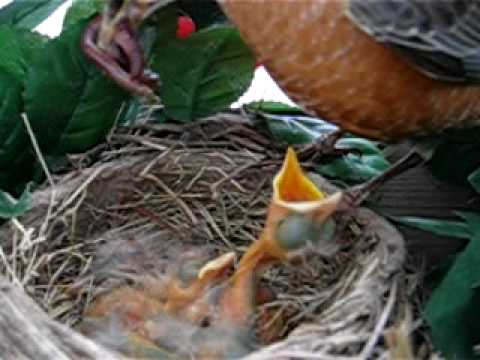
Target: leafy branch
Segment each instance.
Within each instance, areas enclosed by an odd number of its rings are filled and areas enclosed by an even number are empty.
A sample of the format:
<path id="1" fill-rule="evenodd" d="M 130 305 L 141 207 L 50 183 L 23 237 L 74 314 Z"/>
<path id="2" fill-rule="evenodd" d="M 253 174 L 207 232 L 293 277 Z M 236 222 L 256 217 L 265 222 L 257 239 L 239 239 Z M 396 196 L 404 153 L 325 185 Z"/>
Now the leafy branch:
<path id="1" fill-rule="evenodd" d="M 21 118 L 25 113 L 42 152 L 46 158 L 55 159 L 71 153 L 83 152 L 103 141 L 114 124 L 121 108 L 125 105 L 137 101 L 111 81 L 93 64 L 85 56 L 80 46 L 82 36 L 89 21 L 102 10 L 105 1 L 95 0 L 76 0 L 68 11 L 62 32 L 57 38 L 49 39 L 32 30 L 62 4 L 66 0 L 49 0 L 27 1 L 16 0 L 0 10 L 0 190 L 16 195 L 22 194 L 28 182 L 39 179 L 36 174 L 41 173 Z M 244 92 L 252 80 L 255 60 L 235 29 L 225 22 L 218 12 L 207 12 L 196 2 L 180 0 L 156 13 L 153 23 L 146 22 L 140 29 L 139 37 L 147 49 L 147 62 L 162 75 L 162 84 L 156 90 L 162 100 L 166 115 L 174 120 L 190 121 L 225 109 Z M 200 31 L 185 39 L 177 38 L 177 19 L 187 14 L 200 24 Z M 209 6 L 211 10 L 219 9 L 213 0 Z M 11 196 L 1 192 L 0 201 Z M 161 18 L 163 26 L 154 25 Z M 11 216 L 19 214 L 13 210 Z"/>

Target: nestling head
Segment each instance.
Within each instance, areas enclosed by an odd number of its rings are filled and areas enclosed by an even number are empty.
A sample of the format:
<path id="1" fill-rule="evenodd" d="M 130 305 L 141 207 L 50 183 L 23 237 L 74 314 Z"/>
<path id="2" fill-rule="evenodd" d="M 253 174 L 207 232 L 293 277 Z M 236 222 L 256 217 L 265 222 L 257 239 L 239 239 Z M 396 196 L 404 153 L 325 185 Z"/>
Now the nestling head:
<path id="1" fill-rule="evenodd" d="M 287 251 L 297 249 L 311 243 L 321 250 L 322 246 L 332 240 L 335 224 L 331 217 L 338 208 L 342 195 L 340 191 L 329 196 L 320 190 L 318 186 L 305 174 L 300 165 L 295 151 L 289 147 L 282 168 L 273 181 L 273 196 L 270 207 L 265 228 L 268 233 L 266 235 Z"/>

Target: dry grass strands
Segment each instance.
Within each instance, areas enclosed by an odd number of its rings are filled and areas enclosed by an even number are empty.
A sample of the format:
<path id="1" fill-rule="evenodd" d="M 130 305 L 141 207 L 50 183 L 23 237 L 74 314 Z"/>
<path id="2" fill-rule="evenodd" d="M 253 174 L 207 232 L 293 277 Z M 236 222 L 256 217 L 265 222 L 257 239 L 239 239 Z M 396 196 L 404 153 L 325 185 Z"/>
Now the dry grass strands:
<path id="1" fill-rule="evenodd" d="M 111 135 L 109 146 L 73 158 L 77 168 L 55 179 L 56 186 L 35 192 L 33 210 L 22 218 L 0 228 L 0 272 L 25 291 L 54 319 L 73 326 L 79 322 L 93 299 L 123 284 L 148 286 L 148 279 L 159 279 L 173 269 L 178 270 L 179 260 L 209 259 L 232 250 L 240 256 L 261 231 L 271 194 L 271 180 L 281 165 L 284 149 L 278 150 L 242 118 L 229 114 L 186 127 L 171 125 L 147 126 Z M 265 340 L 276 341 L 250 354 L 249 359 L 331 359 L 388 357 L 389 350 L 383 339 L 386 328 L 392 324 L 404 291 L 402 273 L 404 246 L 402 237 L 390 224 L 367 209 L 360 209 L 353 214 L 342 217 L 336 234 L 338 251 L 329 258 L 312 248 L 294 263 L 273 268 L 261 279 L 277 295 L 257 308 L 258 321 Z M 318 178 L 325 190 L 330 185 Z"/>

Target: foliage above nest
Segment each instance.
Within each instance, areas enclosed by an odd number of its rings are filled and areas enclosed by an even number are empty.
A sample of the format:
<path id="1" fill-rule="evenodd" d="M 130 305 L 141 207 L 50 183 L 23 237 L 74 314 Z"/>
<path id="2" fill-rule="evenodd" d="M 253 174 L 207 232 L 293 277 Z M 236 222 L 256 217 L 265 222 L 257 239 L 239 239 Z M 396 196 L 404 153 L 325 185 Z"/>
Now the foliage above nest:
<path id="1" fill-rule="evenodd" d="M 0 129 L 0 189 L 20 193 L 26 183 L 38 177 L 39 171 L 23 121 L 28 121 L 41 151 L 51 167 L 66 154 L 82 152 L 101 142 L 112 128 L 122 109 L 127 111 L 136 102 L 88 61 L 80 46 L 83 33 L 89 20 L 102 9 L 105 2 L 96 0 L 76 0 L 66 16 L 62 33 L 56 39 L 47 39 L 30 30 L 45 18 L 64 1 L 46 1 L 30 2 L 17 1 L 0 11 Z M 252 80 L 255 63 L 255 59 L 234 28 L 227 23 L 215 4 L 208 12 L 203 2 L 180 1 L 160 10 L 150 21 L 141 27 L 139 35 L 145 48 L 149 49 L 146 62 L 161 75 L 161 85 L 155 88 L 162 100 L 164 116 L 174 120 L 186 122 L 218 112 L 226 108 L 246 90 Z M 197 32 L 189 34 L 185 26 L 186 10 L 196 24 Z"/>

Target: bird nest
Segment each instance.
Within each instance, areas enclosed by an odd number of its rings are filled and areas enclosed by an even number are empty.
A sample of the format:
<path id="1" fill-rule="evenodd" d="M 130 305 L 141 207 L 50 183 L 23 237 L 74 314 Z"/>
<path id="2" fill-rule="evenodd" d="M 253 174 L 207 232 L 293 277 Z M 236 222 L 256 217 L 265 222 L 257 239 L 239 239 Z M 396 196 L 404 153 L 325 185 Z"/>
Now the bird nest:
<path id="1" fill-rule="evenodd" d="M 9 281 L 1 284 L 2 306 L 0 324 L 15 316 L 16 322 L 9 326 L 0 325 L 2 354 L 22 355 L 59 354 L 81 358 L 116 357 L 108 348 L 108 342 L 98 345 L 70 330 L 82 322 L 86 310 L 98 297 L 126 284 L 134 288 L 141 278 L 158 276 L 188 257 L 202 256 L 213 257 L 232 251 L 238 260 L 263 229 L 267 208 L 271 199 L 273 177 L 280 169 L 286 149 L 274 145 L 239 115 L 226 114 L 188 126 L 170 125 L 139 126 L 134 129 L 120 130 L 110 136 L 108 143 L 85 154 L 71 158 L 72 169 L 50 180 L 51 184 L 33 193 L 33 209 L 24 216 L 3 225 L 0 233 L 1 251 L 0 271 Z M 405 251 L 402 237 L 388 222 L 368 209 L 360 208 L 351 213 L 338 215 L 335 237 L 336 251 L 330 255 L 310 248 L 290 262 L 273 266 L 264 273 L 260 281 L 270 289 L 270 295 L 255 307 L 256 318 L 268 318 L 255 330 L 262 334 L 263 344 L 248 355 L 249 359 L 280 359 L 303 358 L 334 359 L 384 357 L 394 350 L 385 339 L 386 329 L 396 326 L 405 312 L 405 289 L 402 272 Z M 336 190 L 322 178 L 312 176 L 324 192 Z M 41 311 L 12 286 L 21 287 L 41 307 Z M 301 158 L 303 167 L 311 170 L 315 164 Z M 22 333 L 17 338 L 9 333 Z"/>

